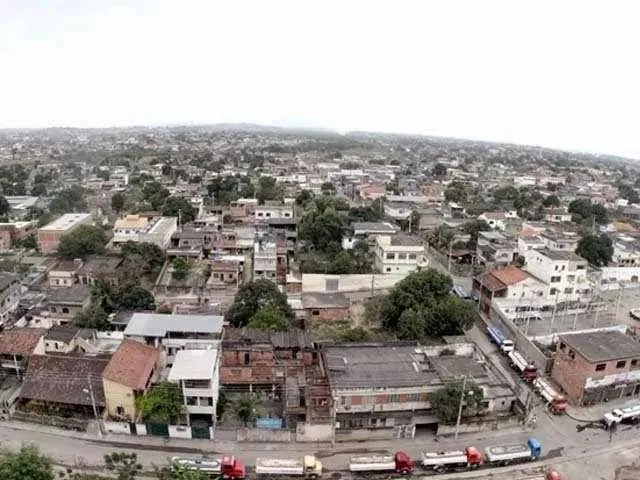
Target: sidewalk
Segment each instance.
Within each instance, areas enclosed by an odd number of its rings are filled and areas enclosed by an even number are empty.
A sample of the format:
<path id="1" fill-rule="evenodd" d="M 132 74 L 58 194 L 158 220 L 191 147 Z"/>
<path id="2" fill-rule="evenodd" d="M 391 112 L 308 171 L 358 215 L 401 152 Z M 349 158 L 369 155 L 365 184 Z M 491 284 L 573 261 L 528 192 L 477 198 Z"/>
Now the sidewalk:
<path id="1" fill-rule="evenodd" d="M 602 419 L 604 414 L 618 408 L 622 408 L 640 404 L 640 398 L 626 398 L 618 399 L 589 407 L 577 407 L 568 405 L 566 412 L 567 415 L 574 420 L 586 423 L 598 422 Z"/>

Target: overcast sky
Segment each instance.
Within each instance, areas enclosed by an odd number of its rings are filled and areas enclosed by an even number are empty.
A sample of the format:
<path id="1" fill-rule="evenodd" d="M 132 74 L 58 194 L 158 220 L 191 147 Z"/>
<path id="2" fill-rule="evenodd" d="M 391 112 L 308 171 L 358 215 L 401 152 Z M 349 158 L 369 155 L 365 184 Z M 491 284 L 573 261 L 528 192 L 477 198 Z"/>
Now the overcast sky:
<path id="1" fill-rule="evenodd" d="M 0 127 L 83 126 L 237 122 L 415 133 L 515 142 L 640 157 L 639 113 L 640 5 L 633 1 L 439 1 L 223 0 L 131 0 L 125 1 L 65 0 L 0 0 Z"/>

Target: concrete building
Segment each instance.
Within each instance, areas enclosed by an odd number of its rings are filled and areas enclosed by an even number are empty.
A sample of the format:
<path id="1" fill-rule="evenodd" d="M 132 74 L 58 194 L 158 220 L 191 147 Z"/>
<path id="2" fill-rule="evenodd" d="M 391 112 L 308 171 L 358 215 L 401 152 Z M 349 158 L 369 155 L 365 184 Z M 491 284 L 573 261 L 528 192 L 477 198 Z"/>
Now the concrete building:
<path id="1" fill-rule="evenodd" d="M 113 230 L 114 234 L 112 241 L 114 245 L 125 243 L 129 241 L 134 242 L 143 242 L 155 244 L 162 249 L 166 249 L 170 245 L 172 236 L 177 230 L 177 217 L 166 217 L 154 216 L 150 217 L 138 215 L 128 215 L 123 218 L 116 220 Z"/>
<path id="2" fill-rule="evenodd" d="M 109 361 L 103 373 L 102 378 L 106 407 L 109 417 L 115 419 L 133 422 L 137 420 L 138 413 L 136 402 L 157 378 L 161 368 L 162 353 L 154 348 L 132 340 L 124 340 Z"/>
<path id="3" fill-rule="evenodd" d="M 588 261 L 571 251 L 545 249 L 527 251 L 525 255 L 525 270 L 549 286 L 546 296 L 557 301 L 573 301 L 590 299 L 592 295 L 592 287 L 587 274 Z"/>
<path id="4" fill-rule="evenodd" d="M 253 215 L 256 220 L 263 221 L 274 219 L 292 219 L 294 216 L 293 205 L 268 204 L 266 205 L 256 205 Z"/>
<path id="5" fill-rule="evenodd" d="M 224 317 L 214 315 L 164 314 L 152 313 L 134 313 L 130 319 L 124 331 L 124 337 L 144 343 L 160 349 L 166 354 L 166 365 L 171 366 L 175 359 L 177 352 L 186 349 L 198 349 L 217 348 L 222 336 Z"/>
<path id="6" fill-rule="evenodd" d="M 81 225 L 91 224 L 93 220 L 91 214 L 87 213 L 72 213 L 63 215 L 54 221 L 38 230 L 37 241 L 40 252 L 44 254 L 49 254 L 55 252 L 58 246 L 59 241 L 62 236 L 69 233 Z"/>
<path id="7" fill-rule="evenodd" d="M 551 377 L 562 387 L 569 401 L 577 405 L 587 405 L 620 398 L 640 395 L 640 343 L 635 339 L 620 332 L 612 331 L 601 331 L 560 336 L 556 348 Z"/>
<path id="8" fill-rule="evenodd" d="M 491 367 L 478 353 L 474 344 L 461 339 L 453 343 L 436 347 L 426 347 L 410 342 L 397 342 L 374 344 L 346 344 L 327 347 L 322 352 L 335 406 L 336 438 L 347 439 L 413 438 L 417 429 L 436 430 L 439 422 L 432 410 L 431 394 L 447 382 L 461 379 L 466 375 L 483 388 L 484 400 L 481 409 L 484 414 L 508 414 L 515 400 L 515 396 L 506 379 L 496 372 Z M 444 349 L 454 351 L 454 355 L 441 355 Z"/>
<path id="9" fill-rule="evenodd" d="M 17 308 L 20 297 L 21 288 L 20 281 L 18 276 L 7 272 L 0 272 L 0 326 L 4 325 L 11 315 Z"/>
<path id="10" fill-rule="evenodd" d="M 264 238 L 255 242 L 253 254 L 253 279 L 267 279 L 272 281 L 277 284 L 281 285 L 286 282 L 287 262 L 287 255 L 286 246 L 283 239 L 269 238 Z"/>
<path id="11" fill-rule="evenodd" d="M 352 249 L 357 241 L 361 240 L 365 240 L 365 241 L 378 235 L 396 235 L 400 230 L 399 226 L 386 222 L 353 222 L 349 228 L 349 233 L 343 237 L 342 242 L 343 249 Z"/>
<path id="12" fill-rule="evenodd" d="M 427 261 L 425 255 L 425 248 L 421 240 L 404 235 L 387 236 L 380 235 L 376 237 L 375 254 L 375 268 L 382 273 L 408 273 L 427 266 Z"/>
<path id="13" fill-rule="evenodd" d="M 23 218 L 27 216 L 32 208 L 37 207 L 39 198 L 35 196 L 18 195 L 20 196 L 6 196 L 5 198 L 9 204 L 10 209 L 9 212 L 10 216 L 18 218 Z"/>
<path id="14" fill-rule="evenodd" d="M 168 376 L 168 381 L 179 384 L 183 394 L 189 426 L 194 423 L 205 424 L 210 427 L 215 425 L 216 419 L 216 410 L 219 393 L 219 377 L 220 359 L 219 350 L 215 348 L 211 348 L 204 350 L 179 350 Z"/>
<path id="15" fill-rule="evenodd" d="M 393 203 L 384 203 L 384 209 L 385 215 L 392 218 L 396 220 L 408 220 L 413 211 L 412 205 L 398 202 Z"/>
<path id="16" fill-rule="evenodd" d="M 304 313 L 304 319 L 316 321 L 336 321 L 345 320 L 349 318 L 351 302 L 343 293 L 305 293 L 303 292 L 301 296 L 301 302 Z"/>

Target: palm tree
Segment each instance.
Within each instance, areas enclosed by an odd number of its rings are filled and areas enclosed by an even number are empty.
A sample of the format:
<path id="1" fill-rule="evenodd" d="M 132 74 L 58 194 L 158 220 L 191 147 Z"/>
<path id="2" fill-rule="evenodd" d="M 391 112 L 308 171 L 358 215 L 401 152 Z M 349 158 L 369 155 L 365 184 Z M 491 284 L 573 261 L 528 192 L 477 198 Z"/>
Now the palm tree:
<path id="1" fill-rule="evenodd" d="M 234 419 L 242 422 L 245 427 L 246 427 L 258 417 L 264 410 L 261 400 L 254 393 L 241 393 L 230 398 L 226 406 L 226 411 L 225 413 Z"/>

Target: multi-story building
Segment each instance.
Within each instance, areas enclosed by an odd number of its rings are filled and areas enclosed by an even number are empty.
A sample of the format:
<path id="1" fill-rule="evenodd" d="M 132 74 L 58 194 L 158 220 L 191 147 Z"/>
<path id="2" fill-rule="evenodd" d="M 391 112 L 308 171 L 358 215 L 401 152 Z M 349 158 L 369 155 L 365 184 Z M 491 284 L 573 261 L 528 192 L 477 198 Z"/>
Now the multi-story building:
<path id="1" fill-rule="evenodd" d="M 170 245 L 172 236 L 177 230 L 177 217 L 146 216 L 140 215 L 128 215 L 123 218 L 116 220 L 113 230 L 114 234 L 112 241 L 114 245 L 122 244 L 128 242 L 142 242 L 155 244 L 162 249 L 166 248 Z"/>
<path id="2" fill-rule="evenodd" d="M 4 324 L 9 318 L 10 314 L 17 309 L 20 298 L 20 292 L 21 290 L 19 276 L 5 272 L 0 272 L 0 326 Z"/>
<path id="3" fill-rule="evenodd" d="M 600 331 L 560 336 L 556 348 L 552 370 L 552 377 L 563 389 L 569 401 L 578 405 L 586 405 L 631 396 L 640 396 L 640 343 L 635 339 L 618 331 Z"/>
<path id="4" fill-rule="evenodd" d="M 38 230 L 37 241 L 40 252 L 44 254 L 49 254 L 55 252 L 58 246 L 59 241 L 62 236 L 69 233 L 81 225 L 91 224 L 93 220 L 91 214 L 87 213 L 73 213 L 66 214 Z"/>
<path id="5" fill-rule="evenodd" d="M 294 217 L 293 205 L 271 204 L 264 205 L 256 205 L 254 213 L 254 219 L 259 220 L 279 219 L 283 218 L 286 219 L 290 219 Z"/>
<path id="6" fill-rule="evenodd" d="M 538 250 L 531 250 L 525 253 L 525 270 L 549 286 L 546 296 L 557 301 L 573 301 L 590 298 L 592 294 L 592 287 L 587 274 L 588 261 L 571 251 L 559 250 L 551 250 L 546 248 Z"/>
<path id="7" fill-rule="evenodd" d="M 217 348 L 222 337 L 224 317 L 214 315 L 164 314 L 154 313 L 133 313 L 124 331 L 124 337 L 144 343 L 163 350 L 166 355 L 166 365 L 171 366 L 175 359 L 177 352 L 181 350 Z"/>
<path id="8" fill-rule="evenodd" d="M 427 266 L 428 262 L 425 256 L 425 248 L 423 243 L 418 239 L 403 235 L 388 236 L 386 235 L 380 235 L 376 237 L 375 254 L 375 268 L 382 273 L 408 273 Z"/>
<path id="9" fill-rule="evenodd" d="M 218 349 L 212 348 L 203 350 L 182 350 L 178 351 L 168 376 L 168 381 L 179 384 L 183 394 L 188 425 L 195 422 L 202 423 L 206 422 L 209 427 L 215 426 L 216 414 L 219 392 L 219 382 L 220 354 Z"/>
<path id="10" fill-rule="evenodd" d="M 349 233 L 343 237 L 342 242 L 343 249 L 352 249 L 357 241 L 362 240 L 367 240 L 371 238 L 375 239 L 375 236 L 380 235 L 395 235 L 400 231 L 400 227 L 387 222 L 353 222 L 349 228 Z"/>
<path id="11" fill-rule="evenodd" d="M 269 238 L 265 237 L 255 242 L 253 256 L 253 279 L 267 279 L 272 281 L 277 284 L 283 284 L 286 282 L 287 262 L 287 251 L 284 239 L 278 238 Z"/>
<path id="12" fill-rule="evenodd" d="M 516 258 L 518 254 L 518 247 L 515 241 L 508 239 L 501 233 L 497 231 L 491 231 L 487 232 L 479 232 L 476 250 L 476 257 L 479 264 L 490 265 L 495 266 L 511 264 Z"/>

